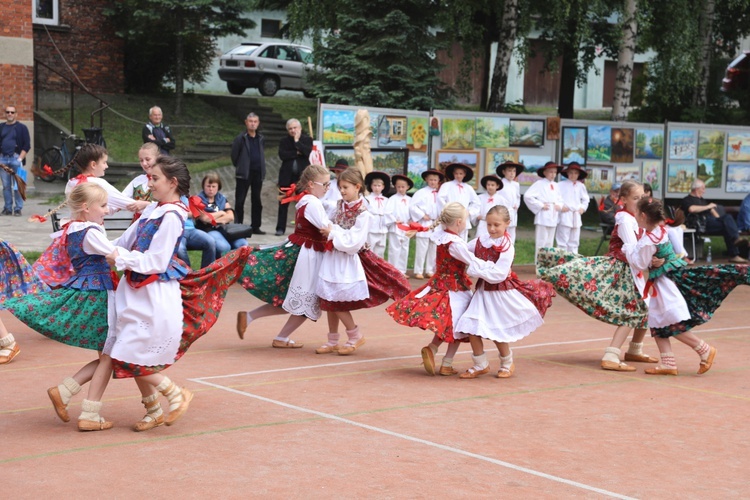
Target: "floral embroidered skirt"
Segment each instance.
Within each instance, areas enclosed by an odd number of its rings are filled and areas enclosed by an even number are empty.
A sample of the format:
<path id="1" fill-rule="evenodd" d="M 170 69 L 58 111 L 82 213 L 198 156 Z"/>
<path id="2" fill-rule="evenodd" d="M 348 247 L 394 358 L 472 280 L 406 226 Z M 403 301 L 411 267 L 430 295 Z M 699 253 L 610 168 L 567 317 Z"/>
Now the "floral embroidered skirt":
<path id="1" fill-rule="evenodd" d="M 642 299 L 633 279 L 629 265 L 612 257 L 604 256 L 586 257 L 556 248 L 543 248 L 539 250 L 537 261 L 537 273 L 540 278 L 552 284 L 558 293 L 591 317 L 609 324 L 634 328 L 647 328 L 648 307 Z"/>
<path id="2" fill-rule="evenodd" d="M 239 280 L 240 284 L 252 295 L 269 304 L 280 307 L 286 296 L 300 250 L 299 246 L 291 244 L 291 245 L 276 246 L 262 249 L 254 249 L 248 258 Z"/>
<path id="3" fill-rule="evenodd" d="M 19 297 L 28 294 L 35 294 L 50 290 L 38 277 L 21 253 L 17 251 L 13 245 L 0 239 L 0 309 L 4 308 L 3 303 L 12 297 Z"/>
<path id="4" fill-rule="evenodd" d="M 398 300 L 410 293 L 411 289 L 408 279 L 393 266 L 378 256 L 370 250 L 365 250 L 358 253 L 364 270 L 369 292 L 369 298 L 357 301 L 328 301 L 320 298 L 320 308 L 325 311 L 348 311 L 376 307 L 390 300 Z"/>
<path id="5" fill-rule="evenodd" d="M 210 330 L 217 320 L 225 298 L 227 291 L 232 284 L 239 280 L 252 252 L 252 248 L 248 246 L 231 251 L 204 268 L 191 272 L 180 281 L 183 313 L 183 331 L 175 362 L 181 358 L 192 344 Z M 132 364 L 113 359 L 114 378 L 126 378 L 147 375 L 159 372 L 172 365 L 146 366 Z M 129 286 L 125 282 L 119 286 Z"/>
<path id="6" fill-rule="evenodd" d="M 719 265 L 715 266 L 686 267 L 670 272 L 668 276 L 675 284 L 687 303 L 691 319 L 661 328 L 651 328 L 652 336 L 666 338 L 685 332 L 708 321 L 724 300 L 738 285 L 750 285 L 750 277 L 748 273 L 749 265 Z"/>

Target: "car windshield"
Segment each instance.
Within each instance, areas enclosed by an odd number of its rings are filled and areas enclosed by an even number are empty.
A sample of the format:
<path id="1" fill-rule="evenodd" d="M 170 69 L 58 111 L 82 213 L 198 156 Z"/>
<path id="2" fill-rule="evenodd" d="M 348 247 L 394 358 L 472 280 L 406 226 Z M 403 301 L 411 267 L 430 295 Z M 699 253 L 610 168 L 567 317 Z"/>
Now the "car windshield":
<path id="1" fill-rule="evenodd" d="M 298 47 L 298 51 L 301 59 L 304 63 L 308 64 L 312 64 L 313 62 L 313 57 L 312 52 L 311 50 L 306 48 Z"/>
<path id="2" fill-rule="evenodd" d="M 248 45 L 241 45 L 234 48 L 229 51 L 224 55 L 241 56 L 250 56 L 261 46 L 257 44 Z"/>

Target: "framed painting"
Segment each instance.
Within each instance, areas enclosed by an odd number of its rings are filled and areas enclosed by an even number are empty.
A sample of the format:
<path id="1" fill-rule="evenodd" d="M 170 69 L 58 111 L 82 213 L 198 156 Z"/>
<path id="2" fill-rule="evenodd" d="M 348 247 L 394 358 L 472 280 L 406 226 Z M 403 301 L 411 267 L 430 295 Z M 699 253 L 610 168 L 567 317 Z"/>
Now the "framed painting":
<path id="1" fill-rule="evenodd" d="M 563 166 L 575 161 L 579 163 L 581 166 L 585 166 L 586 162 L 587 130 L 588 131 L 587 127 L 563 127 L 562 132 L 562 149 L 561 154 Z"/>
<path id="2" fill-rule="evenodd" d="M 698 135 L 698 148 L 697 155 L 699 159 L 710 159 L 723 160 L 724 156 L 726 134 L 724 131 L 714 130 L 699 130 Z"/>
<path id="3" fill-rule="evenodd" d="M 414 189 L 418 190 L 426 185 L 421 176 L 422 173 L 428 170 L 428 158 L 426 154 L 410 152 L 408 156 L 408 176 L 414 183 Z"/>
<path id="4" fill-rule="evenodd" d="M 471 150 L 439 150 L 435 152 L 435 160 L 434 165 L 437 170 L 444 172 L 448 164 L 455 163 L 462 163 L 471 167 L 474 173 L 473 179 L 468 183 L 477 189 L 479 185 L 479 179 L 481 176 L 479 169 L 479 160 L 480 152 Z M 442 124 L 445 128 L 445 119 Z"/>
<path id="5" fill-rule="evenodd" d="M 634 159 L 634 129 L 630 128 L 612 128 L 611 135 L 611 157 L 610 161 L 614 163 L 633 163 Z"/>
<path id="6" fill-rule="evenodd" d="M 559 116 L 553 117 L 547 117 L 547 127 L 546 140 L 560 140 L 560 130 L 561 120 Z"/>
<path id="7" fill-rule="evenodd" d="M 589 126 L 587 140 L 587 160 L 590 162 L 607 162 L 611 161 L 611 126 Z"/>
<path id="8" fill-rule="evenodd" d="M 390 176 L 398 174 L 408 175 L 408 161 L 409 151 L 403 148 L 377 148 L 371 150 L 373 165 L 373 170 L 386 172 Z"/>
<path id="9" fill-rule="evenodd" d="M 509 125 L 510 121 L 508 118 L 482 117 L 477 117 L 475 125 L 476 129 L 475 140 L 475 148 L 507 148 L 509 145 Z"/>
<path id="10" fill-rule="evenodd" d="M 621 183 L 630 180 L 638 182 L 641 182 L 641 167 L 638 165 L 630 166 L 615 166 L 615 179 L 617 183 Z"/>
<path id="11" fill-rule="evenodd" d="M 727 143 L 727 161 L 746 162 L 750 162 L 750 132 L 742 132 L 730 131 Z"/>
<path id="12" fill-rule="evenodd" d="M 720 188 L 723 184 L 722 180 L 723 168 L 723 159 L 706 159 L 702 158 L 698 160 L 697 167 L 697 177 L 704 181 L 706 188 Z"/>
<path id="13" fill-rule="evenodd" d="M 743 193 L 750 192 L 750 165 L 744 164 L 727 164 L 727 174 L 726 191 L 733 193 Z"/>
<path id="14" fill-rule="evenodd" d="M 662 189 L 662 162 L 658 160 L 650 160 L 648 161 L 643 161 L 642 166 L 642 171 L 643 181 L 650 184 L 654 192 L 657 193 Z"/>
<path id="15" fill-rule="evenodd" d="M 406 144 L 409 151 L 420 152 L 427 152 L 428 124 L 428 119 L 425 117 L 409 117 L 407 120 L 407 135 Z"/>
<path id="16" fill-rule="evenodd" d="M 526 120 L 510 119 L 509 147 L 542 147 L 544 144 L 544 138 L 545 120 Z"/>
<path id="17" fill-rule="evenodd" d="M 442 149 L 461 150 L 468 150 L 474 148 L 475 140 L 475 120 L 471 119 L 464 119 L 444 118 L 442 121 Z"/>
<path id="18" fill-rule="evenodd" d="M 668 165 L 667 184 L 667 192 L 672 193 L 689 193 L 692 184 L 696 177 L 696 165 L 692 163 L 671 163 Z"/>
<path id="19" fill-rule="evenodd" d="M 519 152 L 517 149 L 503 148 L 487 148 L 485 151 L 485 165 L 482 175 L 486 175 L 495 173 L 496 167 L 506 161 L 518 162 Z"/>
<path id="20" fill-rule="evenodd" d="M 525 166 L 525 171 L 516 178 L 520 185 L 529 186 L 539 179 L 536 171 L 550 160 L 551 162 L 551 157 L 542 155 L 519 155 L 519 163 Z"/>
<path id="21" fill-rule="evenodd" d="M 404 116 L 393 116 L 381 115 L 379 119 L 378 134 L 378 141 L 377 143 L 379 147 L 398 148 L 405 148 L 407 135 L 407 118 Z"/>
<path id="22" fill-rule="evenodd" d="M 639 159 L 662 159 L 664 154 L 664 136 L 662 130 L 644 129 L 646 130 L 637 130 L 636 135 L 635 156 Z"/>
<path id="23" fill-rule="evenodd" d="M 349 165 L 355 165 L 355 156 L 353 147 L 341 146 L 325 146 L 324 154 L 326 165 L 335 165 L 336 161 L 340 159 L 343 159 L 347 161 Z"/>
<path id="24" fill-rule="evenodd" d="M 372 135 L 372 139 L 377 145 L 378 133 L 378 129 L 380 114 L 376 113 L 370 112 L 370 128 Z"/>
<path id="25" fill-rule="evenodd" d="M 323 112 L 323 140 L 324 144 L 346 144 L 353 145 L 355 128 L 354 123 L 355 111 L 325 109 Z"/>
<path id="26" fill-rule="evenodd" d="M 669 160 L 696 160 L 696 132 L 693 130 L 671 130 L 669 140 Z"/>
<path id="27" fill-rule="evenodd" d="M 584 183 L 589 193 L 596 194 L 608 194 L 614 182 L 615 174 L 615 170 L 612 165 L 600 164 L 589 164 L 586 168 L 587 173 L 589 174 L 584 181 Z"/>

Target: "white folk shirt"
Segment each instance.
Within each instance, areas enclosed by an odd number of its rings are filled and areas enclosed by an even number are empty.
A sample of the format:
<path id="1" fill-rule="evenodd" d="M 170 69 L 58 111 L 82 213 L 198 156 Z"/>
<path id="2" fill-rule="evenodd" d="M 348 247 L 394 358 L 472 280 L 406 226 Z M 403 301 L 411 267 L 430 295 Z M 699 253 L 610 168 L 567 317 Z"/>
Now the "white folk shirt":
<path id="1" fill-rule="evenodd" d="M 518 220 L 518 207 L 520 207 L 521 196 L 520 193 L 520 184 L 516 181 L 512 181 L 504 178 L 502 179 L 503 185 L 503 189 L 497 193 L 510 204 L 505 206 L 509 209 L 511 221 L 508 227 L 516 227 Z"/>
<path id="2" fill-rule="evenodd" d="M 408 225 L 410 221 L 410 208 L 411 198 L 407 195 L 394 194 L 387 200 L 385 218 L 388 228 L 388 232 L 405 235 L 405 232 L 397 227 L 397 222 Z"/>
<path id="3" fill-rule="evenodd" d="M 558 212 L 555 208 L 560 209 L 563 205 L 563 201 L 560 195 L 559 185 L 555 182 L 542 178 L 531 185 L 524 195 L 524 200 L 527 206 L 535 215 L 534 224 L 549 227 L 556 227 L 558 224 Z M 549 205 L 548 210 L 542 210 L 545 204 Z"/>
<path id="4" fill-rule="evenodd" d="M 388 198 L 382 194 L 377 195 L 372 193 L 365 197 L 368 211 L 374 216 L 370 224 L 369 233 L 386 234 L 388 231 L 385 216 Z"/>
<path id="5" fill-rule="evenodd" d="M 420 224 L 424 227 L 428 227 L 438 219 L 440 212 L 438 198 L 438 189 L 433 189 L 427 186 L 422 188 L 415 193 L 410 204 L 410 212 L 411 220 Z M 428 238 L 433 230 L 416 233 L 416 238 Z M 430 220 L 424 220 L 425 214 Z"/>
<path id="6" fill-rule="evenodd" d="M 569 212 L 560 212 L 559 217 L 559 225 L 567 227 L 580 228 L 582 225 L 581 215 L 578 210 L 582 209 L 585 212 L 589 204 L 590 198 L 584 183 L 579 181 L 574 181 L 566 180 L 558 183 L 558 185 L 563 202 L 563 206 L 568 208 Z"/>
<path id="7" fill-rule="evenodd" d="M 466 227 L 467 230 L 472 227 L 471 222 L 476 220 L 480 210 L 480 204 L 479 199 L 473 187 L 465 182 L 460 183 L 454 179 L 443 184 L 438 193 L 439 208 L 440 212 L 448 203 L 455 202 L 461 203 L 468 210 L 469 216 Z"/>

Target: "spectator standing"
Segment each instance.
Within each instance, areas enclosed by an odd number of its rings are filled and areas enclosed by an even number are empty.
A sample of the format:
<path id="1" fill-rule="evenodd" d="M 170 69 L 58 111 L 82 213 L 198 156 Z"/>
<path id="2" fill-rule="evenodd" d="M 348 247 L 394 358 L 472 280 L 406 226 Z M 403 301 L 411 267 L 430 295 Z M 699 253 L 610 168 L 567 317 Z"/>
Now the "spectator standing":
<path id="1" fill-rule="evenodd" d="M 235 138 L 232 145 L 231 156 L 232 162 L 236 169 L 235 214 L 235 222 L 244 224 L 244 209 L 246 197 L 249 189 L 251 196 L 251 224 L 254 234 L 267 234 L 261 230 L 262 216 L 262 206 L 261 191 L 266 172 L 264 149 L 265 145 L 264 138 L 258 131 L 260 121 L 257 114 L 250 112 L 245 119 L 246 131 Z"/>
<path id="2" fill-rule="evenodd" d="M 17 121 L 17 107 L 9 105 L 5 107 L 5 123 L 0 124 L 0 162 L 10 167 L 15 175 L 25 162 L 25 158 L 30 149 L 30 136 L 28 128 L 23 124 Z M 0 168 L 0 176 L 3 186 L 4 207 L 1 215 L 9 215 L 22 216 L 23 200 L 18 190 L 13 191 L 14 176 Z"/>
<path id="3" fill-rule="evenodd" d="M 171 150 L 175 149 L 176 145 L 170 127 L 162 122 L 163 118 L 161 107 L 155 106 L 149 109 L 149 122 L 145 124 L 142 130 L 142 137 L 143 143 L 152 142 L 159 146 L 160 154 L 165 155 L 169 155 Z"/>
<path id="4" fill-rule="evenodd" d="M 278 188 L 283 189 L 297 183 L 302 172 L 309 164 L 309 157 L 313 147 L 313 142 L 311 137 L 303 133 L 299 120 L 292 118 L 285 124 L 289 135 L 280 140 L 278 154 L 282 162 L 279 173 Z M 280 236 L 284 234 L 287 222 L 288 205 L 280 202 L 278 212 L 276 235 Z"/>

